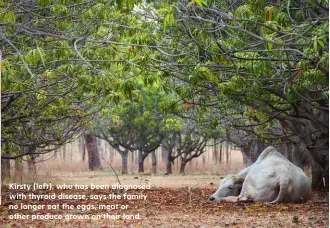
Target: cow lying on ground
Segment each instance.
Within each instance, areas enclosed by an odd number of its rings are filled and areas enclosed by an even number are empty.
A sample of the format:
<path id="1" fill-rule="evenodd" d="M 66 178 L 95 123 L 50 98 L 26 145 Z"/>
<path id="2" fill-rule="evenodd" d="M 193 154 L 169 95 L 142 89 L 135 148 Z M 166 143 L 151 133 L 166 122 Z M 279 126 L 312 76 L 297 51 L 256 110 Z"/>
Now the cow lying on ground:
<path id="1" fill-rule="evenodd" d="M 311 184 L 309 179 L 300 167 L 298 167 L 293 164 L 273 147 L 267 147 L 260 155 L 256 162 L 250 166 L 244 169 L 236 175 L 229 175 L 222 180 L 221 181 L 219 189 L 209 198 L 211 201 L 216 200 L 221 200 L 229 202 L 242 202 L 251 201 L 258 202 L 281 203 L 299 203 L 307 201 L 309 199 L 311 191 Z"/>

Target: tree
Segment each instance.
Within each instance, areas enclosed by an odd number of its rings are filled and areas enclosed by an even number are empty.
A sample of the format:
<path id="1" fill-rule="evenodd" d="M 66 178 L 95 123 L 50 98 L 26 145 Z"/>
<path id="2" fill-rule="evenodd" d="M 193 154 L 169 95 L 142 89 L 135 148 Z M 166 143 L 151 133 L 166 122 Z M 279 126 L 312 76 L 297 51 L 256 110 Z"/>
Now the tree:
<path id="1" fill-rule="evenodd" d="M 194 99 L 194 104 L 204 106 L 219 108 L 217 117 L 223 121 L 219 124 L 245 131 L 262 141 L 274 144 L 280 144 L 290 140 L 295 144 L 304 149 L 308 155 L 310 164 L 313 170 L 313 188 L 320 184 L 324 175 L 328 173 L 328 167 L 326 163 L 328 155 L 328 23 L 328 2 L 322 1 L 317 3 L 297 1 L 284 2 L 276 1 L 240 1 L 234 4 L 224 1 L 218 3 L 207 1 L 186 3 L 184 0 L 172 5 L 164 5 L 160 15 L 162 19 L 161 26 L 166 32 L 166 36 L 161 40 L 168 43 L 167 49 L 159 49 L 158 63 L 155 67 L 174 79 L 173 88 L 182 98 L 188 101 Z M 273 131 L 273 127 L 281 129 L 281 134 Z"/>
<path id="2" fill-rule="evenodd" d="M 70 140 L 77 131 L 89 121 L 90 112 L 94 111 L 88 102 L 97 103 L 93 98 L 82 97 L 86 91 L 79 90 L 77 83 L 82 81 L 84 76 L 90 69 L 84 65 L 82 59 L 76 61 L 76 65 L 72 64 L 73 59 L 80 55 L 72 51 L 77 47 L 73 42 L 71 47 L 69 41 L 74 32 L 62 26 L 68 21 L 63 20 L 67 12 L 67 7 L 58 3 L 51 6 L 52 1 L 45 1 L 35 2 L 17 1 L 0 4 L 3 10 L 1 26 L 4 32 L 1 37 L 1 42 L 4 55 L 1 63 L 2 79 L 2 94 L 1 98 L 2 110 L 2 143 L 8 144 L 8 154 L 2 153 L 2 158 L 9 159 L 14 159 L 18 157 L 35 154 L 37 150 L 24 149 L 25 147 L 46 148 L 41 153 L 46 153 L 54 150 Z M 63 31 L 67 33 L 67 38 L 57 39 Z"/>
<path id="3" fill-rule="evenodd" d="M 117 128 L 112 125 L 107 124 L 106 127 L 99 127 L 97 131 L 99 132 L 99 133 L 98 137 L 102 138 L 112 146 L 112 148 L 116 149 L 121 156 L 122 162 L 122 174 L 128 174 L 128 157 L 129 149 L 130 151 L 133 147 L 132 143 L 131 134 L 127 131 L 122 128 L 122 126 L 116 126 L 120 128 Z"/>
<path id="4" fill-rule="evenodd" d="M 2 12 L 0 25 L 3 32 L 0 38 L 2 50 L 1 62 L 2 82 L 1 98 L 2 110 L 2 144 L 8 144 L 6 153 L 2 152 L 2 159 L 13 159 L 23 156 L 30 155 L 22 151 L 28 151 L 31 155 L 33 150 L 26 150 L 22 147 L 44 148 L 42 154 L 55 150 L 68 141 L 89 123 L 91 116 L 107 103 L 117 101 L 120 93 L 131 94 L 131 76 L 140 72 L 141 57 L 143 54 L 139 47 L 143 47 L 149 41 L 143 28 L 138 24 L 134 15 L 130 13 L 135 4 L 141 1 L 94 1 L 88 2 L 72 0 L 59 2 L 51 0 L 29 1 L 2 1 L 0 5 Z M 132 38 L 132 34 L 136 34 L 136 28 L 141 30 L 139 39 Z M 121 34 L 121 36 L 110 36 L 110 34 Z M 130 66 L 134 66 L 134 70 L 130 70 Z"/>
<path id="5" fill-rule="evenodd" d="M 181 161 L 180 168 L 180 173 L 183 174 L 185 173 L 185 168 L 186 164 L 192 160 L 194 158 L 196 158 L 206 151 L 205 148 L 207 143 L 207 139 L 206 139 L 201 136 L 197 137 L 193 139 L 191 135 L 185 135 L 183 139 L 179 140 L 178 147 L 178 153 L 180 156 L 180 163 Z"/>
<path id="6" fill-rule="evenodd" d="M 162 142 L 162 147 L 165 151 L 165 155 L 166 171 L 167 174 L 172 174 L 172 165 L 177 157 L 175 155 L 175 151 L 174 149 L 177 144 L 177 138 L 180 132 L 174 131 L 171 133 L 167 134 L 164 138 Z"/>
<path id="7" fill-rule="evenodd" d="M 169 133 L 169 129 L 173 126 L 178 124 L 171 124 L 172 118 L 165 119 L 169 110 L 167 105 L 171 102 L 170 97 L 162 89 L 157 81 L 147 80 L 146 81 L 143 74 L 136 78 L 136 84 L 132 84 L 130 95 L 126 99 L 123 95 L 116 105 L 109 105 L 102 110 L 98 117 L 96 117 L 95 128 L 98 133 L 99 137 L 103 138 L 122 155 L 123 168 L 122 169 L 123 173 L 127 172 L 127 152 L 138 150 L 139 172 L 144 172 L 144 161 L 150 153 L 153 153 L 160 145 L 163 139 Z M 156 163 L 155 158 L 153 162 L 155 167 Z"/>
<path id="8" fill-rule="evenodd" d="M 14 159 L 22 156 L 36 154 L 42 147 L 44 153 L 54 150 L 70 140 L 83 128 L 89 129 L 100 112 L 115 111 L 109 120 L 117 124 L 121 122 L 127 127 L 148 131 L 135 133 L 132 146 L 141 150 L 141 161 L 165 136 L 164 130 L 170 121 L 181 125 L 182 119 L 188 119 L 197 124 L 203 124 L 222 133 L 228 128 L 235 135 L 267 144 L 283 145 L 283 152 L 293 159 L 302 152 L 312 167 L 313 187 L 317 187 L 328 173 L 329 128 L 328 123 L 328 1 L 307 2 L 295 0 L 289 2 L 260 0 L 256 1 L 244 0 L 233 3 L 229 1 L 152 1 L 138 5 L 142 1 L 82 1 L 78 0 L 58 1 L 49 0 L 31 1 L 22 0 L 0 3 L 2 11 L 0 25 L 3 32 L 0 38 L 3 56 L 1 63 L 2 83 L 2 159 Z M 133 117 L 120 118 L 124 110 L 139 113 Z"/>

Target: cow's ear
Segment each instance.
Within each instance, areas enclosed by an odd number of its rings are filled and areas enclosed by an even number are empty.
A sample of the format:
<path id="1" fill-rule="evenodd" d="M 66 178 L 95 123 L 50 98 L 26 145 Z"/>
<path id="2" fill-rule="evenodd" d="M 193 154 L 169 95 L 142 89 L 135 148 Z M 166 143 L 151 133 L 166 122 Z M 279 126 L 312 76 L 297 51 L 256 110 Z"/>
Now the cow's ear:
<path id="1" fill-rule="evenodd" d="M 243 184 L 244 180 L 244 178 L 238 176 L 235 181 L 237 184 Z"/>

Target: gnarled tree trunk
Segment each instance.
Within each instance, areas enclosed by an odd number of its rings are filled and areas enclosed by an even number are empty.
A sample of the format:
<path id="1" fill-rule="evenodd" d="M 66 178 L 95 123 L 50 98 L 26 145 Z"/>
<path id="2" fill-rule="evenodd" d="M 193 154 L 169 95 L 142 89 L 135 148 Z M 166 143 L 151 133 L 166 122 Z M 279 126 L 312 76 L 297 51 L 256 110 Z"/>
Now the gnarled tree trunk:
<path id="1" fill-rule="evenodd" d="M 127 149 L 123 151 L 121 151 L 119 152 L 121 156 L 122 160 L 122 174 L 128 174 L 128 151 Z"/>
<path id="2" fill-rule="evenodd" d="M 327 158 L 329 155 L 329 129 L 328 125 L 329 115 L 327 111 L 320 109 L 315 112 L 312 110 L 314 110 L 308 102 L 296 107 L 300 115 L 305 117 L 296 117 L 280 115 L 276 117 L 284 128 L 289 129 L 299 137 L 299 143 L 301 143 L 306 155 L 308 156 L 310 165 L 312 166 L 312 185 L 313 189 L 318 188 L 327 188 L 329 179 L 325 177 L 329 171 L 329 163 L 326 162 Z M 325 107 L 328 106 L 328 100 L 326 100 L 326 104 L 323 104 Z M 319 183 L 323 183 L 324 179 L 325 178 L 325 185 Z"/>
<path id="3" fill-rule="evenodd" d="M 172 157 L 171 153 L 172 155 L 171 150 L 170 152 L 167 148 L 163 147 L 161 148 L 164 150 L 165 154 L 165 161 L 167 173 L 166 171 L 167 174 L 172 174 L 172 161 L 171 157 Z"/>
<path id="4" fill-rule="evenodd" d="M 141 150 L 140 148 L 138 151 L 138 162 L 139 168 L 138 172 L 143 173 L 144 171 L 144 162 L 150 152 L 146 152 Z"/>
<path id="5" fill-rule="evenodd" d="M 100 158 L 97 145 L 97 140 L 96 136 L 92 133 L 88 133 L 84 135 L 85 140 L 88 154 L 88 161 L 89 169 L 92 170 L 98 170 L 102 169 L 101 165 Z"/>
<path id="6" fill-rule="evenodd" d="M 185 161 L 181 160 L 180 167 L 180 174 L 185 174 L 185 167 L 187 163 Z"/>

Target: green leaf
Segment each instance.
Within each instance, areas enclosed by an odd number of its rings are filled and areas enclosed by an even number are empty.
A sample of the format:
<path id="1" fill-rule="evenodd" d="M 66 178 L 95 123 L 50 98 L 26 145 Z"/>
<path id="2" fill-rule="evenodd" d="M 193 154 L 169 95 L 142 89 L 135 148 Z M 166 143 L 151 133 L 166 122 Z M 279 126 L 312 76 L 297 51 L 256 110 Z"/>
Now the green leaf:
<path id="1" fill-rule="evenodd" d="M 52 8 L 55 15 L 58 16 L 66 16 L 68 12 L 66 6 L 59 4 L 56 5 Z"/>
<path id="2" fill-rule="evenodd" d="M 40 7 L 44 7 L 48 6 L 51 2 L 51 0 L 39 0 L 38 3 Z"/>
<path id="3" fill-rule="evenodd" d="M 173 13 L 170 13 L 166 15 L 164 19 L 164 31 L 170 26 L 174 24 L 175 22 Z"/>
<path id="4" fill-rule="evenodd" d="M 3 14 L 0 14 L 0 21 L 12 23 L 15 23 L 16 21 L 16 15 L 12 12 L 10 11 Z"/>
<path id="5" fill-rule="evenodd" d="M 204 6 L 202 5 L 207 6 L 207 3 L 203 0 L 193 0 L 195 3 L 201 7 L 202 7 Z"/>

